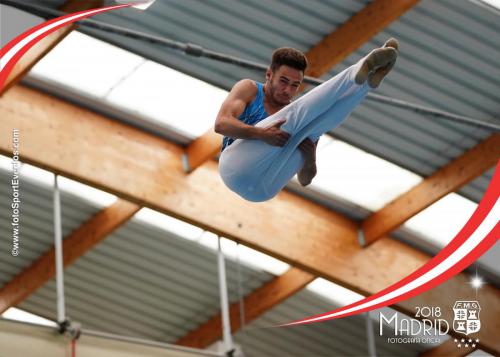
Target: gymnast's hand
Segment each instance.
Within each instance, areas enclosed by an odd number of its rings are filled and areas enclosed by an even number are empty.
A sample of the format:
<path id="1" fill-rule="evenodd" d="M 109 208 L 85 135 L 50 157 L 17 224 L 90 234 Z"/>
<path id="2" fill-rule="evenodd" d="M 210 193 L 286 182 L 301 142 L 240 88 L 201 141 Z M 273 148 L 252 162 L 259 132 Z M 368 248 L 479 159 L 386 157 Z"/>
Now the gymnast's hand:
<path id="1" fill-rule="evenodd" d="M 289 139 L 290 134 L 280 129 L 281 125 L 285 123 L 287 119 L 282 119 L 277 122 L 269 126 L 262 128 L 262 129 L 259 135 L 259 139 L 271 145 L 276 146 L 283 147 Z"/>

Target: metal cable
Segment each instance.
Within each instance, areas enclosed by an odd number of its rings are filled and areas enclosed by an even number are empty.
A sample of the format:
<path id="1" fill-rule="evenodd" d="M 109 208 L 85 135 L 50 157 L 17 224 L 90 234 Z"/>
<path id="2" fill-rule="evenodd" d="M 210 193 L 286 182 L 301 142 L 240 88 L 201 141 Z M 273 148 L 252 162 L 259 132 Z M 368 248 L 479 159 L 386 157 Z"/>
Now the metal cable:
<path id="1" fill-rule="evenodd" d="M 237 269 L 237 286 L 239 303 L 240 325 L 240 330 L 244 330 L 245 326 L 245 320 L 244 299 L 242 285 L 242 274 L 241 270 L 240 253 L 240 243 L 237 243 L 236 255 Z"/>

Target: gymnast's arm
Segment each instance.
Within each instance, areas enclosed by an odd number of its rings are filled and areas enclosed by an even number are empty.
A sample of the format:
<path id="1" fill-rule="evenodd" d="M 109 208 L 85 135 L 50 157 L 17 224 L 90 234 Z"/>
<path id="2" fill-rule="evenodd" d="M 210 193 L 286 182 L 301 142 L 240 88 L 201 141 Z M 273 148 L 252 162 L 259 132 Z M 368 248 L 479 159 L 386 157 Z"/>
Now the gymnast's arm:
<path id="1" fill-rule="evenodd" d="M 290 135 L 278 128 L 285 122 L 285 119 L 268 127 L 255 127 L 244 123 L 238 119 L 245 108 L 255 97 L 258 89 L 254 81 L 248 79 L 244 79 L 235 84 L 222 105 L 216 119 L 214 129 L 216 133 L 236 139 L 257 139 L 262 140 L 271 145 L 280 146 L 284 146 Z"/>

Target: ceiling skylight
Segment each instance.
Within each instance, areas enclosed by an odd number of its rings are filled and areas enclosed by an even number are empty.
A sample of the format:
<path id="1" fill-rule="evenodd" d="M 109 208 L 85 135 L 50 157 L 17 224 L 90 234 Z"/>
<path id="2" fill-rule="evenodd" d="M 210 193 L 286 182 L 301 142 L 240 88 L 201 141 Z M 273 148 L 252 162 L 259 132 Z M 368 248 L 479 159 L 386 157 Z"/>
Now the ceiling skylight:
<path id="1" fill-rule="evenodd" d="M 194 241 L 198 239 L 203 232 L 202 229 L 190 224 L 166 215 L 148 208 L 143 208 L 134 215 L 134 219 L 150 224 L 162 229 L 173 233 L 183 238 Z"/>
<path id="2" fill-rule="evenodd" d="M 76 196 L 86 200 L 94 203 L 100 207 L 105 207 L 109 206 L 115 202 L 117 198 L 116 196 L 81 183 L 67 178 L 66 177 L 58 176 L 58 182 L 59 188 L 63 191 L 70 193 Z"/>
<path id="3" fill-rule="evenodd" d="M 422 237 L 438 247 L 443 247 L 451 241 L 465 224 L 476 209 L 477 204 L 455 193 L 451 193 L 441 199 L 406 222 L 403 226 L 420 234 Z"/>
<path id="4" fill-rule="evenodd" d="M 355 302 L 361 300 L 364 296 L 341 286 L 328 281 L 322 278 L 316 278 L 315 280 L 307 285 L 306 288 L 307 289 L 314 292 L 319 295 L 327 298 L 335 303 L 340 306 L 345 306 Z"/>
<path id="5" fill-rule="evenodd" d="M 291 267 L 288 264 L 258 251 L 237 243 L 226 238 L 222 237 L 221 240 L 221 248 L 224 255 L 235 262 L 238 259 L 242 263 L 248 266 L 266 271 L 277 276 L 281 275 Z M 218 249 L 217 235 L 209 232 L 205 232 L 200 237 L 198 241 L 201 244 L 215 251 L 219 250 Z"/>
<path id="6" fill-rule="evenodd" d="M 487 4 L 495 8 L 500 10 L 500 0 L 479 0 L 479 1 Z"/>
<path id="7" fill-rule="evenodd" d="M 251 266 L 257 267 L 274 275 L 279 276 L 286 272 L 290 268 L 289 264 L 283 262 L 270 256 L 257 251 L 253 249 L 240 244 L 238 246 L 235 242 L 227 240 L 231 245 L 235 246 L 233 256 L 235 260 L 237 254 L 240 261 L 248 264 Z M 225 240 L 225 237 L 221 242 L 222 248 Z"/>
<path id="8" fill-rule="evenodd" d="M 134 219 L 150 224 L 162 229 L 176 234 L 181 238 L 194 241 L 214 251 L 218 251 L 218 238 L 216 234 L 209 232 L 188 223 L 179 220 L 161 213 L 147 208 L 142 208 L 134 217 Z M 225 238 L 221 238 L 221 248 L 224 255 L 235 262 L 238 258 L 241 263 L 247 264 L 252 267 L 264 270 L 275 275 L 282 275 L 289 267 L 289 265 L 274 258 Z"/>
<path id="9" fill-rule="evenodd" d="M 52 321 L 31 313 L 25 311 L 17 308 L 8 308 L 2 315 L 3 318 L 8 319 L 38 324 L 43 325 L 56 327 L 57 326 L 56 322 Z"/>
<path id="10" fill-rule="evenodd" d="M 142 10 L 145 10 L 149 8 L 156 0 L 114 0 L 118 3 L 127 4 L 137 4 L 132 7 Z"/>
<path id="11" fill-rule="evenodd" d="M 212 250 L 217 251 L 218 249 L 218 237 L 216 234 L 206 231 L 203 232 L 203 233 L 197 240 L 198 243 Z M 224 253 L 224 248 L 223 251 Z"/>
<path id="12" fill-rule="evenodd" d="M 0 155 L 0 169 L 3 171 L 13 172 L 13 163 L 12 159 L 6 156 L 2 155 Z"/>
<path id="13" fill-rule="evenodd" d="M 115 202 L 116 196 L 110 194 L 62 176 L 58 176 L 58 184 L 61 191 L 72 194 L 80 198 L 93 203 L 99 207 L 105 207 L 110 205 Z M 22 181 L 27 180 L 40 185 L 40 184 L 48 188 L 52 188 L 54 185 L 54 175 L 53 173 L 25 163 L 21 163 L 20 176 L 21 184 L 20 184 L 22 192 Z M 10 172 L 13 172 L 12 165 L 12 160 L 6 156 L 0 155 L 0 169 Z"/>
<path id="14" fill-rule="evenodd" d="M 197 137 L 203 134 L 213 125 L 220 106 L 227 95 L 226 91 L 167 67 L 147 60 L 142 57 L 86 35 L 73 31 L 32 69 L 30 75 L 40 80 L 71 89 L 76 93 L 138 115 L 138 121 L 143 120 L 151 121 L 177 131 L 187 136 Z"/>
<path id="15" fill-rule="evenodd" d="M 86 94 L 91 97 L 103 97 L 110 91 L 112 87 L 126 77 L 144 62 L 143 58 L 132 53 L 93 38 L 78 32 L 73 31 L 41 60 L 35 65 L 30 74 L 52 81 Z"/>
<path id="16" fill-rule="evenodd" d="M 148 60 L 139 68 L 111 92 L 107 99 L 113 104 L 153 119 L 157 120 L 191 135 L 195 137 L 202 135 L 213 125 L 220 106 L 228 93 L 204 82 Z"/>
<path id="17" fill-rule="evenodd" d="M 54 177 L 53 173 L 39 168 L 25 163 L 20 162 L 20 177 L 21 181 L 25 179 L 38 183 L 43 185 L 52 187 L 54 183 Z M 0 169 L 10 172 L 13 172 L 12 159 L 4 155 L 0 155 Z"/>
<path id="18" fill-rule="evenodd" d="M 323 191 L 347 200 L 367 209 L 374 211 L 379 209 L 420 182 L 422 178 L 413 173 L 343 142 L 324 135 L 321 139 L 318 147 L 317 160 L 318 173 L 309 187 Z"/>

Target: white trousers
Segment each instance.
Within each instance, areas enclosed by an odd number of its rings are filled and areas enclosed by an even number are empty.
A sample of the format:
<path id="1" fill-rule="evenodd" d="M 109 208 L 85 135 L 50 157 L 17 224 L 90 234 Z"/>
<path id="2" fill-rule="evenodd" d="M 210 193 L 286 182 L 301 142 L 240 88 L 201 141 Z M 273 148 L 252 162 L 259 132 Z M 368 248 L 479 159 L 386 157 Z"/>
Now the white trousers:
<path id="1" fill-rule="evenodd" d="M 370 88 L 366 82 L 362 85 L 355 84 L 354 78 L 364 58 L 357 63 L 341 72 L 274 114 L 257 123 L 255 127 L 266 127 L 286 117 L 286 122 L 281 126 L 281 130 L 288 132 L 290 137 L 284 147 L 272 146 L 260 140 L 237 139 L 221 153 L 219 161 L 219 170 L 221 178 L 227 187 L 248 201 L 261 202 L 273 198 L 303 166 L 304 158 L 297 146 L 306 138 L 316 141 L 320 136 L 341 124 L 360 103 L 366 96 Z"/>

